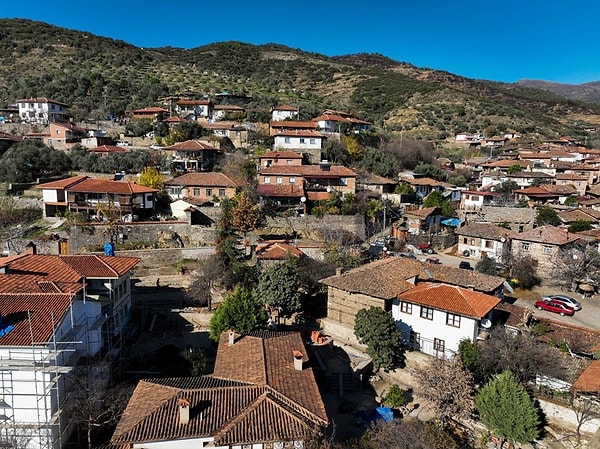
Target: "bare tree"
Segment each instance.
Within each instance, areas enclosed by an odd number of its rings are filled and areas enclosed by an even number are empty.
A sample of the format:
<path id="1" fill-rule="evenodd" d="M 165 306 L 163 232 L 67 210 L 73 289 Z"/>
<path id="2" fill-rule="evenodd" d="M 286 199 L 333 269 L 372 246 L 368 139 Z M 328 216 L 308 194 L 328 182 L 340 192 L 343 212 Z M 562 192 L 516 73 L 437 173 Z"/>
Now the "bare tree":
<path id="1" fill-rule="evenodd" d="M 472 398 L 473 388 L 473 379 L 471 373 L 463 367 L 459 357 L 450 360 L 435 358 L 425 367 L 416 370 L 415 374 L 420 386 L 420 393 L 426 400 L 430 401 L 439 416 L 440 423 L 444 426 L 448 418 L 468 419 L 474 407 Z"/>
<path id="2" fill-rule="evenodd" d="M 383 145 L 382 149 L 384 153 L 387 153 L 397 158 L 402 167 L 407 169 L 411 169 L 420 164 L 432 164 L 434 161 L 436 156 L 436 152 L 431 142 L 423 140 L 417 140 L 405 138 L 398 136 Z"/>
<path id="3" fill-rule="evenodd" d="M 92 449 L 92 438 L 94 431 L 116 424 L 122 413 L 132 392 L 133 388 L 124 384 L 110 385 L 108 381 L 108 365 L 100 363 L 77 367 L 69 378 L 69 388 L 70 394 L 65 406 L 65 410 L 70 421 L 78 424 L 86 433 L 87 448 Z"/>
<path id="4" fill-rule="evenodd" d="M 551 278 L 556 284 L 566 287 L 572 292 L 576 289 L 578 281 L 586 280 L 595 283 L 600 282 L 600 254 L 594 249 L 589 248 L 585 246 L 577 245 L 559 251 L 554 260 L 554 267 Z"/>
<path id="5" fill-rule="evenodd" d="M 458 447 L 457 443 L 450 434 L 431 422 L 422 422 L 416 419 L 407 417 L 401 420 L 396 420 L 388 422 L 378 421 L 368 430 L 359 447 L 362 449 L 381 448 L 408 449 L 454 449 Z"/>
<path id="6" fill-rule="evenodd" d="M 596 400 L 580 396 L 573 400 L 572 408 L 576 416 L 576 431 L 578 443 L 581 443 L 581 429 L 587 422 L 600 417 L 600 403 Z"/>

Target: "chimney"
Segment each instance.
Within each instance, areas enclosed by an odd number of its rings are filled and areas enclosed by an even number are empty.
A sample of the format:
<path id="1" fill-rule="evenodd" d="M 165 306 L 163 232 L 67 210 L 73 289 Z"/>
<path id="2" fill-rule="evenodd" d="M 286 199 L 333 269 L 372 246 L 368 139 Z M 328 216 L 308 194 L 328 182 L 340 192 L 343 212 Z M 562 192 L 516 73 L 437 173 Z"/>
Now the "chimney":
<path id="1" fill-rule="evenodd" d="M 177 404 L 179 407 L 179 421 L 181 425 L 185 425 L 189 423 L 190 413 L 190 403 L 189 399 L 182 398 L 178 399 Z"/>
<path id="2" fill-rule="evenodd" d="M 304 356 L 302 352 L 295 350 L 293 351 L 294 363 L 294 369 L 300 371 L 302 371 L 303 367 L 303 358 Z"/>
<path id="3" fill-rule="evenodd" d="M 24 253 L 27 254 L 33 255 L 37 254 L 37 250 L 36 245 L 32 242 L 31 241 L 25 246 Z"/>
<path id="4" fill-rule="evenodd" d="M 321 160 L 319 164 L 320 169 L 323 171 L 329 171 L 330 169 L 330 164 L 328 160 Z"/>
<path id="5" fill-rule="evenodd" d="M 229 331 L 228 342 L 229 346 L 233 346 L 234 344 L 235 339 L 235 335 L 233 330 L 231 330 Z"/>

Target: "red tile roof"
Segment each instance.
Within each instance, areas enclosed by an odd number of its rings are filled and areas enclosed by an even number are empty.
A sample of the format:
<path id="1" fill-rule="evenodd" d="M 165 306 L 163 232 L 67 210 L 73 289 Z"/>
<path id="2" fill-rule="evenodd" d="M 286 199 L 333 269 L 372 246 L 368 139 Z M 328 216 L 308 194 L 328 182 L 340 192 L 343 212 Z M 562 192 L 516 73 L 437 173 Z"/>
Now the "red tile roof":
<path id="1" fill-rule="evenodd" d="M 132 181 L 118 181 L 88 178 L 64 189 L 71 192 L 96 193 L 110 193 L 122 195 L 129 195 L 141 193 L 153 193 L 159 190 L 139 185 Z"/>
<path id="2" fill-rule="evenodd" d="M 270 121 L 270 128 L 278 128 L 299 129 L 313 129 L 313 130 L 317 128 L 317 123 L 312 121 L 300 121 L 287 120 L 283 121 Z"/>
<path id="3" fill-rule="evenodd" d="M 329 169 L 325 170 L 319 165 L 272 165 L 274 166 L 261 168 L 260 173 L 262 175 L 274 175 L 278 174 L 287 175 L 294 175 L 306 177 L 325 178 L 348 177 L 356 177 L 356 173 L 347 167 L 339 165 L 330 165 Z"/>
<path id="4" fill-rule="evenodd" d="M 46 97 L 37 97 L 35 98 L 20 99 L 15 101 L 18 103 L 28 102 L 35 103 L 50 103 L 64 106 L 68 106 L 67 104 L 54 100 L 50 99 Z"/>
<path id="5" fill-rule="evenodd" d="M 210 145 L 199 140 L 190 140 L 181 142 L 164 148 L 167 150 L 178 151 L 206 151 L 204 150 L 222 151 Z"/>
<path id="6" fill-rule="evenodd" d="M 0 274 L 0 293 L 77 293 L 83 289 L 83 284 L 79 282 L 62 282 L 58 280 L 53 280 L 41 275 L 13 274 Z"/>
<path id="7" fill-rule="evenodd" d="M 306 352 L 299 333 L 262 332 L 244 336 L 237 335 L 232 347 L 228 343 L 228 333 L 224 333 L 219 344 L 214 374 L 210 376 L 185 378 L 155 379 L 139 382 L 111 440 L 113 444 L 191 439 L 212 436 L 216 446 L 248 444 L 258 442 L 288 441 L 305 439 L 314 426 L 319 427 L 327 424 L 328 418 L 311 369 L 295 370 L 292 353 L 295 349 Z M 190 415 L 188 424 L 179 424 L 179 402 L 190 403 Z"/>
<path id="8" fill-rule="evenodd" d="M 291 255 L 300 258 L 305 254 L 295 246 L 285 241 L 279 240 L 273 241 L 264 241 L 257 244 L 255 251 L 258 259 L 263 260 L 286 260 Z"/>
<path id="9" fill-rule="evenodd" d="M 600 360 L 593 360 L 581 374 L 573 384 L 573 390 L 582 392 L 595 393 L 600 393 Z"/>
<path id="10" fill-rule="evenodd" d="M 517 234 L 513 234 L 513 240 L 526 241 L 531 242 L 552 244 L 561 246 L 576 241 L 579 237 L 563 229 L 549 225 L 539 227 L 523 232 Z"/>
<path id="11" fill-rule="evenodd" d="M 0 293 L 0 309 L 4 323 L 8 325 L 13 325 L 14 329 L 0 337 L 0 346 L 27 346 L 44 344 L 51 340 L 53 325 L 60 322 L 70 306 L 72 295 L 59 293 Z"/>
<path id="12" fill-rule="evenodd" d="M 272 111 L 277 111 L 275 110 L 284 111 L 296 111 L 296 113 L 299 109 L 296 107 L 285 104 L 284 105 L 280 105 L 272 108 Z"/>
<path id="13" fill-rule="evenodd" d="M 130 111 L 135 114 L 143 113 L 159 113 L 157 112 L 164 113 L 168 113 L 169 111 L 163 108 L 159 107 L 145 107 L 147 108 L 138 109 Z"/>
<path id="14" fill-rule="evenodd" d="M 478 319 L 485 317 L 492 309 L 501 302 L 500 298 L 459 287 L 445 284 L 427 283 L 423 283 L 417 285 L 411 289 L 398 295 L 398 299 L 416 304 L 422 305 L 460 315 Z"/>
<path id="15" fill-rule="evenodd" d="M 89 176 L 80 175 L 60 180 L 37 185 L 36 188 L 45 189 L 66 189 L 84 180 L 89 179 Z"/>
<path id="16" fill-rule="evenodd" d="M 126 148 L 118 146 L 110 145 L 102 145 L 97 147 L 89 149 L 90 152 L 95 153 L 105 153 L 109 154 L 120 153 L 129 152 Z"/>
<path id="17" fill-rule="evenodd" d="M 165 184 L 167 185 L 190 186 L 226 187 L 230 187 L 233 188 L 241 186 L 241 183 L 220 172 L 198 172 L 194 173 L 188 173 L 172 179 Z"/>
<path id="18" fill-rule="evenodd" d="M 178 105 L 207 105 L 211 103 L 211 101 L 209 100 L 180 100 L 176 101 L 177 106 Z"/>
<path id="19" fill-rule="evenodd" d="M 259 184 L 256 188 L 257 194 L 262 196 L 277 197 L 293 197 L 300 198 L 304 196 L 304 190 L 302 186 L 291 185 L 269 184 Z"/>

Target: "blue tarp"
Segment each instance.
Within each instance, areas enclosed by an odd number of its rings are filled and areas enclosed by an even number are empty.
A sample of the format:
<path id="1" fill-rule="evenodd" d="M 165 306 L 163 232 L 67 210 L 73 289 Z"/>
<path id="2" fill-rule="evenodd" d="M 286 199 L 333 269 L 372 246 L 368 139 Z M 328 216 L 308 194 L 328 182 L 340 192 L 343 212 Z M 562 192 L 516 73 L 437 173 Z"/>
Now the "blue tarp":
<path id="1" fill-rule="evenodd" d="M 448 226 L 457 227 L 459 226 L 460 222 L 458 218 L 447 218 L 449 219 L 445 219 L 441 220 L 441 224 L 444 225 Z"/>

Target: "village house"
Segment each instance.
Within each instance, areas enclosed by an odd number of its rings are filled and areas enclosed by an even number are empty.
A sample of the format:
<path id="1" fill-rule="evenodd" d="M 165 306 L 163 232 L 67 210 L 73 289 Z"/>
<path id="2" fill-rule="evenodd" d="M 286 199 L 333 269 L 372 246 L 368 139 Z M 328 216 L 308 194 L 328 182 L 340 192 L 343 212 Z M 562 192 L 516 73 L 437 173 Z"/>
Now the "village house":
<path id="1" fill-rule="evenodd" d="M 283 262 L 287 260 L 291 257 L 298 259 L 305 257 L 305 254 L 296 246 L 285 240 L 265 240 L 257 243 L 255 250 L 257 264 L 265 267 L 279 262 Z"/>
<path id="2" fill-rule="evenodd" d="M 303 165 L 304 156 L 298 153 L 291 151 L 270 151 L 258 156 L 259 165 L 258 163 L 258 169 L 267 168 L 273 166 L 296 166 Z"/>
<path id="3" fill-rule="evenodd" d="M 312 121 L 300 121 L 290 120 L 278 121 L 272 120 L 269 124 L 269 133 L 272 137 L 282 132 L 289 131 L 317 131 L 317 124 Z"/>
<path id="4" fill-rule="evenodd" d="M 374 174 L 368 174 L 360 178 L 357 182 L 357 189 L 360 190 L 372 192 L 380 196 L 387 194 L 393 194 L 396 186 L 399 185 L 397 181 Z"/>
<path id="5" fill-rule="evenodd" d="M 441 208 L 437 207 L 427 207 L 429 208 L 407 209 L 404 214 L 405 224 L 408 233 L 415 235 L 427 234 L 439 230 L 442 217 L 441 212 Z"/>
<path id="6" fill-rule="evenodd" d="M 202 127 L 207 130 L 212 132 L 213 135 L 222 138 L 224 137 L 230 139 L 232 144 L 237 148 L 243 147 L 247 144 L 248 138 L 248 130 L 243 126 L 230 122 L 215 122 L 213 123 L 203 123 Z"/>
<path id="7" fill-rule="evenodd" d="M 271 109 L 271 120 L 276 122 L 281 121 L 295 119 L 298 117 L 299 109 L 296 107 L 288 105 L 280 105 Z"/>
<path id="8" fill-rule="evenodd" d="M 35 186 L 42 190 L 42 198 L 44 205 L 44 217 L 53 217 L 66 211 L 81 212 L 91 216 L 102 213 L 108 218 L 121 217 L 130 213 L 141 218 L 152 216 L 154 209 L 154 196 L 158 190 L 142 186 L 130 181 L 118 181 L 90 178 L 86 176 L 76 176 Z"/>
<path id="9" fill-rule="evenodd" d="M 30 443 L 31 447 L 63 449 L 75 427 L 67 415 L 73 397 L 68 394 L 70 383 L 66 377 L 82 358 L 90 358 L 103 354 L 115 355 L 121 348 L 120 336 L 129 320 L 131 312 L 130 270 L 140 261 L 136 258 L 90 255 L 59 256 L 55 255 L 37 255 L 33 246 L 32 253 L 6 257 L 0 260 L 0 364 L 2 368 L 2 390 L 3 437 L 13 437 Z"/>
<path id="10" fill-rule="evenodd" d="M 532 258 L 536 264 L 536 274 L 543 279 L 551 278 L 555 265 L 556 259 L 559 255 L 560 251 L 567 249 L 571 246 L 579 239 L 578 235 L 570 233 L 564 229 L 548 225 L 535 228 L 528 231 L 513 234 L 512 238 L 511 253 L 513 257 L 517 258 L 527 256 Z"/>
<path id="11" fill-rule="evenodd" d="M 164 148 L 164 151 L 171 155 L 171 161 L 175 169 L 183 172 L 190 171 L 210 171 L 213 167 L 222 151 L 207 143 L 199 140 L 187 140 L 189 141 L 180 142 Z"/>
<path id="12" fill-rule="evenodd" d="M 165 188 L 172 200 L 184 199 L 193 201 L 195 205 L 211 202 L 218 202 L 224 199 L 232 199 L 243 184 L 222 173 L 214 172 L 202 172 L 200 173 L 188 173 L 177 177 L 170 180 L 165 183 Z"/>
<path id="13" fill-rule="evenodd" d="M 311 120 L 317 124 L 318 129 L 324 133 L 331 134 L 339 134 L 343 133 L 347 130 L 353 132 L 369 131 L 372 127 L 371 123 L 363 120 L 357 119 L 347 114 L 337 111 L 324 111 L 326 112 L 322 115 Z"/>
<path id="14" fill-rule="evenodd" d="M 322 133 L 315 131 L 310 131 L 294 130 L 292 131 L 282 131 L 275 135 L 274 138 L 273 150 L 293 151 L 307 154 L 310 160 L 317 161 L 321 161 L 321 151 L 325 137 Z"/>
<path id="15" fill-rule="evenodd" d="M 340 274 L 320 280 L 328 288 L 327 306 L 327 318 L 321 321 L 326 332 L 339 338 L 343 341 L 352 341 L 356 343 L 353 332 L 356 313 L 360 310 L 375 306 L 391 313 L 394 303 L 400 294 L 409 291 L 421 282 L 432 282 L 456 286 L 493 296 L 502 296 L 505 285 L 504 278 L 487 275 L 474 271 L 461 269 L 440 264 L 430 264 L 405 258 L 389 257 L 359 267 Z"/>
<path id="16" fill-rule="evenodd" d="M 202 99 L 204 100 L 181 99 L 175 102 L 175 110 L 178 115 L 185 118 L 196 120 L 200 118 L 207 118 L 212 117 L 213 111 L 213 104 L 210 100 Z"/>
<path id="17" fill-rule="evenodd" d="M 502 197 L 502 194 L 495 192 L 485 191 L 463 190 L 461 192 L 461 196 L 459 208 L 462 212 L 482 210 L 482 206 L 493 205 L 501 201 Z"/>
<path id="18" fill-rule="evenodd" d="M 82 139 L 87 136 L 87 131 L 83 128 L 71 124 L 50 122 L 49 127 L 49 136 L 43 141 L 46 145 L 51 146 L 57 149 L 65 149 L 69 148 L 77 143 L 81 143 Z"/>
<path id="19" fill-rule="evenodd" d="M 243 107 L 231 104 L 215 104 L 213 107 L 213 114 L 211 118 L 216 121 L 221 120 L 239 120 L 245 118 L 246 111 Z"/>
<path id="20" fill-rule="evenodd" d="M 560 173 L 555 176 L 555 184 L 561 186 L 572 185 L 576 188 L 579 195 L 585 196 L 588 184 L 588 176 L 584 175 L 580 175 L 571 173 Z"/>
<path id="21" fill-rule="evenodd" d="M 116 154 L 129 152 L 127 148 L 121 146 L 111 145 L 102 145 L 94 148 L 89 148 L 88 152 L 104 157 L 110 156 Z"/>
<path id="22" fill-rule="evenodd" d="M 213 375 L 199 377 L 150 379 L 139 382 L 116 428 L 111 441 L 113 445 L 148 449 L 194 447 L 211 447 L 223 449 L 253 448 L 257 449 L 302 447 L 309 438 L 321 434 L 329 421 L 301 335 L 296 332 L 258 332 L 242 335 L 230 331 L 223 333 L 219 342 Z"/>
<path id="23" fill-rule="evenodd" d="M 441 358 L 451 358 L 455 355 L 462 340 L 468 340 L 474 344 L 481 330 L 491 327 L 494 309 L 502 300 L 498 297 L 485 294 L 466 288 L 444 284 L 425 282 L 420 283 L 409 290 L 399 293 L 392 306 L 392 315 L 406 342 L 414 349 Z"/>
<path id="24" fill-rule="evenodd" d="M 158 107 L 145 107 L 147 108 L 136 109 L 129 112 L 129 114 L 133 120 L 141 120 L 145 119 L 150 120 L 153 122 L 162 121 L 170 116 L 170 112 L 164 108 Z"/>
<path id="25" fill-rule="evenodd" d="M 61 102 L 44 97 L 40 97 L 34 98 L 16 100 L 18 107 L 20 120 L 22 123 L 37 124 L 41 124 L 46 125 L 52 122 L 62 122 L 66 121 L 68 110 L 68 106 Z"/>
<path id="26" fill-rule="evenodd" d="M 458 237 L 458 253 L 465 257 L 470 257 L 479 260 L 484 254 L 498 262 L 504 262 L 510 250 L 510 238 L 512 231 L 502 227 L 490 224 L 478 223 L 469 223 L 456 229 L 455 233 Z"/>
<path id="27" fill-rule="evenodd" d="M 532 229 L 535 223 L 536 213 L 535 208 L 525 207 L 519 207 L 495 205 L 484 205 L 479 209 L 471 211 L 461 211 L 465 222 L 472 223 L 485 223 L 505 226 L 513 231 L 520 232 L 527 230 Z"/>

